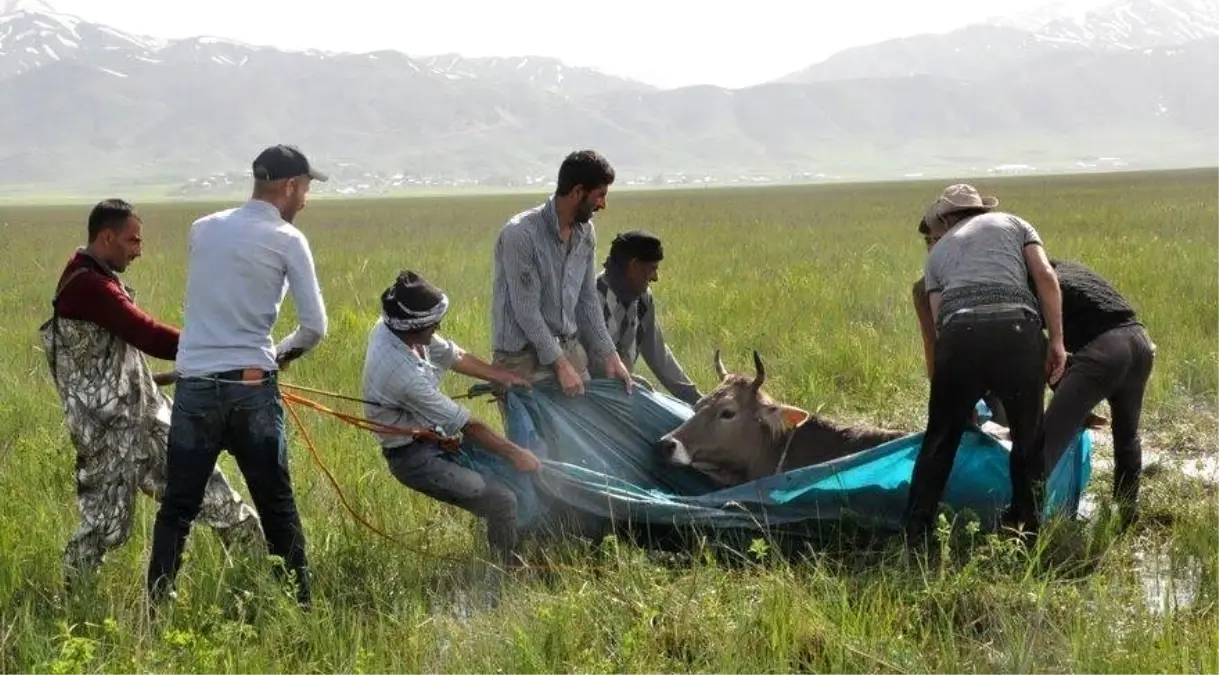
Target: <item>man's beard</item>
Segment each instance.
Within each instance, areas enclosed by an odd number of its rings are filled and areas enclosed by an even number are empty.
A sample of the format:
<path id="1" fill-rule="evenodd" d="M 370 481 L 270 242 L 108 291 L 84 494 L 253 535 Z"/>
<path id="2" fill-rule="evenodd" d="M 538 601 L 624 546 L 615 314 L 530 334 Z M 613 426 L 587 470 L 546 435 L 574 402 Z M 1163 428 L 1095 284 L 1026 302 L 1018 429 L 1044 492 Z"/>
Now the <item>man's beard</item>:
<path id="1" fill-rule="evenodd" d="M 594 212 L 594 205 L 587 202 L 582 202 L 575 213 L 575 221 L 581 223 L 587 223 L 591 218 Z"/>

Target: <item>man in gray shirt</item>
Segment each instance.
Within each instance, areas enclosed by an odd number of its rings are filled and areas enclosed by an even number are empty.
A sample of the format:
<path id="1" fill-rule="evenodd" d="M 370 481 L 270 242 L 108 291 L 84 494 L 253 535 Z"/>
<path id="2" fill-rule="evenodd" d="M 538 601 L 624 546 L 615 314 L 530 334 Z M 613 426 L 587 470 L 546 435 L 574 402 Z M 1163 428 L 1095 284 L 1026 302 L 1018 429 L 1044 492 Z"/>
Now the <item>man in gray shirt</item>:
<path id="1" fill-rule="evenodd" d="M 177 574 L 186 537 L 199 510 L 206 483 L 223 448 L 235 457 L 259 515 L 270 552 L 283 558 L 296 577 L 298 602 L 308 607 L 310 599 L 305 543 L 287 465 L 284 417 L 277 382 L 277 371 L 316 346 L 328 330 L 325 309 L 307 238 L 291 223 L 304 207 L 312 180 L 326 180 L 296 147 L 280 145 L 265 149 L 253 162 L 254 189 L 251 199 L 242 206 L 205 216 L 191 226 L 188 242 L 189 261 L 183 327 L 176 361 L 177 383 L 168 442 L 168 483 L 155 524 L 147 584 L 154 602 L 170 589 Z M 287 288 L 291 289 L 301 324 L 276 346 L 270 335 Z"/>
<path id="2" fill-rule="evenodd" d="M 1041 496 L 1032 479 L 1043 475 L 1039 444 L 1047 379 L 1054 383 L 1061 376 L 1065 360 L 1061 314 L 1061 293 L 1037 231 L 1027 222 L 1014 215 L 994 211 L 999 201 L 992 197 L 983 199 L 972 185 L 950 185 L 928 208 L 924 219 L 936 240 L 925 263 L 924 282 L 935 330 L 927 428 L 913 472 L 906 512 L 907 540 L 917 546 L 929 533 L 961 439 L 977 401 L 990 391 L 1002 401 L 1008 416 L 1013 446 L 1010 456 L 1013 502 L 1003 518 L 1006 525 L 1024 524 L 1031 530 L 1038 529 Z M 1030 275 L 1034 281 L 1040 299 L 1027 287 Z M 1042 314 L 1049 329 L 1048 343 L 1042 331 Z"/>
<path id="3" fill-rule="evenodd" d="M 641 378 L 633 372 L 638 356 L 642 357 L 663 386 L 677 398 L 693 407 L 702 395 L 684 371 L 667 344 L 657 319 L 655 301 L 649 287 L 658 277 L 659 265 L 664 256 L 661 240 L 648 232 L 630 231 L 618 235 L 612 242 L 609 254 L 603 265 L 604 270 L 597 278 L 597 289 L 601 298 L 604 316 L 619 355 L 638 383 Z"/>
<path id="4" fill-rule="evenodd" d="M 594 150 L 570 152 L 559 168 L 556 192 L 543 204 L 513 216 L 501 230 L 494 249 L 492 316 L 493 363 L 534 382 L 555 376 L 565 393 L 574 396 L 583 394 L 590 358 L 603 362 L 607 377 L 620 379 L 631 389 L 630 373 L 615 350 L 602 313 L 596 290 L 594 259 L 596 240 L 591 214 L 604 208 L 606 196 L 616 174 L 605 158 Z"/>

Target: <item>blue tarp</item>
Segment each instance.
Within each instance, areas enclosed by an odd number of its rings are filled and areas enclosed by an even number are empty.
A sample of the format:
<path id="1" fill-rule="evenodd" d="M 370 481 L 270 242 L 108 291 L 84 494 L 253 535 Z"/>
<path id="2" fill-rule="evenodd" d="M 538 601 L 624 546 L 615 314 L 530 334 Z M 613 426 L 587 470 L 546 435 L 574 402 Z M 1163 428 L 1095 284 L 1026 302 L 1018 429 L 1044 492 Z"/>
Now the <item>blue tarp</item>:
<path id="1" fill-rule="evenodd" d="M 884 529 L 899 529 L 915 460 L 924 434 L 913 434 L 836 461 L 798 469 L 724 489 L 692 469 L 667 465 L 656 452 L 656 441 L 694 414 L 689 406 L 665 394 L 636 387 L 629 396 L 619 381 L 595 380 L 587 385 L 585 396 L 570 398 L 555 386 L 542 383 L 530 391 L 514 390 L 507 393 L 507 436 L 516 443 L 533 451 L 544 463 L 541 471 L 533 475 L 518 473 L 494 454 L 467 446 L 459 461 L 480 471 L 500 476 L 518 493 L 519 524 L 525 531 L 544 522 L 557 505 L 587 518 L 678 527 L 753 528 L 805 522 L 851 520 Z M 971 509 L 987 528 L 994 525 L 1011 498 L 1008 451 L 997 438 L 971 430 L 963 438 L 942 500 L 954 510 Z M 1082 429 L 1051 474 L 1042 515 L 1074 514 L 1090 475 L 1091 435 Z M 979 410 L 986 420 L 990 413 L 980 401 Z"/>

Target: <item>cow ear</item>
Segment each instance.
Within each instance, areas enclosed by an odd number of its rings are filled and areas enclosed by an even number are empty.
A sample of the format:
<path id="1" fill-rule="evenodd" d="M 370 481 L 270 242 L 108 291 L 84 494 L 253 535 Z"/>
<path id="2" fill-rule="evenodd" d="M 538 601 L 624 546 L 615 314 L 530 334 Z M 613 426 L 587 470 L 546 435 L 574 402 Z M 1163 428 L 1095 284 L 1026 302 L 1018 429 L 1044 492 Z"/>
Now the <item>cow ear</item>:
<path id="1" fill-rule="evenodd" d="M 780 404 L 775 404 L 785 429 L 791 429 L 800 426 L 810 417 L 810 413 L 797 407 Z"/>

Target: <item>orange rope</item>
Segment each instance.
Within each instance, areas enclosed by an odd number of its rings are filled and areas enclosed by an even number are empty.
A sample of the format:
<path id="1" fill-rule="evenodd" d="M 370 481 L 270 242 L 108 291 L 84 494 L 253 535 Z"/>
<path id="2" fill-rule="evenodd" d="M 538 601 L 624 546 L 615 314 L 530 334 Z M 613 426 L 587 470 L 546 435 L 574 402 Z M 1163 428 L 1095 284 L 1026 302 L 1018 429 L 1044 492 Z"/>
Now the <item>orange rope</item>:
<path id="1" fill-rule="evenodd" d="M 343 507 L 361 524 L 387 540 L 395 543 L 412 552 L 438 559 L 461 563 L 466 560 L 450 556 L 425 551 L 408 545 L 378 528 L 361 515 L 351 506 L 333 474 L 322 460 L 313 441 L 299 415 L 294 404 L 299 404 L 331 415 L 354 426 L 386 434 L 411 436 L 437 442 L 443 449 L 454 451 L 460 447 L 461 437 L 443 436 L 427 430 L 391 426 L 336 411 L 314 401 L 290 393 L 280 392 L 291 418 L 298 428 L 314 461 L 322 471 L 337 494 Z M 573 571 L 583 571 L 569 566 L 544 566 L 524 565 L 529 568 L 539 567 L 555 571 L 562 569 Z M 494 562 L 472 555 L 473 560 L 487 564 L 496 569 L 502 569 Z M 315 389 L 319 393 L 330 393 Z M 329 394 L 336 397 L 345 398 L 335 394 Z"/>
<path id="2" fill-rule="evenodd" d="M 361 516 L 348 502 L 345 495 L 331 472 L 321 459 L 315 445 L 300 418 L 293 403 L 297 397 L 287 398 L 292 395 L 285 395 L 286 408 L 300 432 L 315 462 L 323 472 L 337 493 L 341 502 L 348 512 L 352 514 L 358 521 L 377 534 L 390 541 L 403 545 L 402 542 L 381 530 Z"/>
<path id="3" fill-rule="evenodd" d="M 416 428 L 388 425 L 337 411 L 316 402 L 291 393 L 284 392 L 280 394 L 285 402 L 296 403 L 336 417 L 356 427 L 387 435 L 410 436 L 414 438 L 435 442 L 443 449 L 449 451 L 455 451 L 460 448 L 462 439 L 458 436 L 443 436 L 430 430 Z"/>

